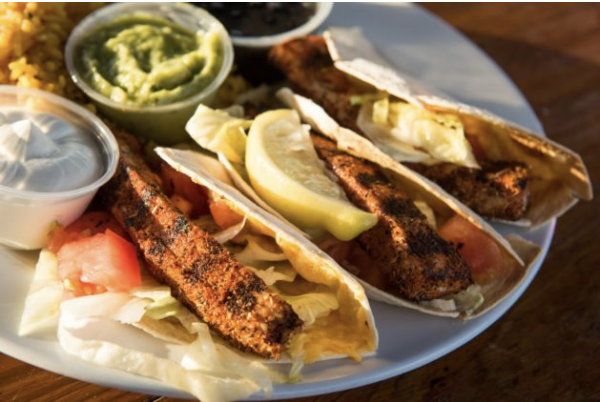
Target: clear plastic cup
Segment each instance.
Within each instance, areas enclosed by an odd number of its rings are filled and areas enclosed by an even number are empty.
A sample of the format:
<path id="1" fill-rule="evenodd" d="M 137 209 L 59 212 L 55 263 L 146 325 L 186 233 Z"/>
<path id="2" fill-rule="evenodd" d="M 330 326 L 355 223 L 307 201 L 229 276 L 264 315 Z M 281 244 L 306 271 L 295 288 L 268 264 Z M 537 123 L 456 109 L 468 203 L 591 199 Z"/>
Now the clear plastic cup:
<path id="1" fill-rule="evenodd" d="M 121 3 L 106 6 L 91 14 L 79 23 L 72 32 L 66 44 L 65 53 L 66 64 L 72 79 L 79 87 L 94 103 L 103 114 L 123 128 L 139 136 L 153 140 L 160 144 L 172 144 L 189 140 L 185 130 L 185 125 L 199 104 L 212 105 L 218 89 L 227 77 L 233 63 L 233 48 L 229 36 L 221 23 L 206 11 L 184 3 Z M 77 68 L 75 58 L 82 41 L 89 33 L 94 31 L 99 25 L 103 25 L 120 16 L 132 15 L 139 13 L 159 17 L 183 27 L 192 32 L 215 30 L 221 39 L 224 51 L 223 63 L 220 71 L 209 86 L 192 97 L 170 104 L 155 106 L 135 106 L 118 103 L 104 96 L 91 87 L 83 78 Z"/>
<path id="2" fill-rule="evenodd" d="M 274 82 L 281 79 L 281 72 L 268 62 L 268 51 L 275 45 L 296 38 L 308 35 L 318 29 L 325 21 L 332 11 L 334 4 L 333 2 L 319 2 L 314 4 L 315 8 L 315 14 L 303 24 L 295 28 L 288 31 L 276 34 L 260 36 L 241 36 L 231 35 L 231 39 L 234 47 L 238 71 L 255 84 L 267 82 L 268 83 Z"/>
<path id="3" fill-rule="evenodd" d="M 49 232 L 56 223 L 67 225 L 82 215 L 99 188 L 111 178 L 116 170 L 119 157 L 118 145 L 111 131 L 99 118 L 84 108 L 64 98 L 41 91 L 10 86 L 0 86 L 0 109 L 21 110 L 34 113 L 40 112 L 58 117 L 78 128 L 82 134 L 91 136 L 100 148 L 104 173 L 92 183 L 69 191 L 46 192 L 24 191 L 0 185 L 0 244 L 19 249 L 36 249 L 44 246 Z"/>

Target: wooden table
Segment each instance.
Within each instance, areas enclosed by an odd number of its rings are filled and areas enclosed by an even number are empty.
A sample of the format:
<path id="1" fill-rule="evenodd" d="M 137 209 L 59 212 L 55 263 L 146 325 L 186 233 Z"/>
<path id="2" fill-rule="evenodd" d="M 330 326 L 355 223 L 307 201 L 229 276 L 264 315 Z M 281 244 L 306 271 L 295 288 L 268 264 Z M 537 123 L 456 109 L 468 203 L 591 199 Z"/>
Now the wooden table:
<path id="1" fill-rule="evenodd" d="M 424 367 L 404 375 L 361 388 L 303 400 L 379 401 L 398 400 L 600 400 L 600 244 L 600 198 L 598 194 L 593 202 L 581 203 L 559 220 L 551 249 L 541 270 L 528 290 L 510 311 L 488 330 L 460 349 Z M 600 187 L 600 6 L 593 4 L 462 4 L 426 4 L 427 8 L 460 30 L 487 52 L 513 79 L 535 109 L 549 137 L 582 154 L 596 188 Z M 102 401 L 118 399 L 123 401 L 166 400 L 102 387 L 66 378 L 25 364 L 0 354 L 0 401 L 56 400 L 81 401 L 92 399 Z"/>

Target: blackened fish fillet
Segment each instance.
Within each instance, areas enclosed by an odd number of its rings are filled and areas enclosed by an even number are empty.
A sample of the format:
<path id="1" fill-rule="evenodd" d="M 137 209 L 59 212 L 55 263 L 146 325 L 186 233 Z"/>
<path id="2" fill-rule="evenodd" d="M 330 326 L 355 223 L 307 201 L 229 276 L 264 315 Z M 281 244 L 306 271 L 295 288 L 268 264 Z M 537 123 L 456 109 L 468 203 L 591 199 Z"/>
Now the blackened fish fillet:
<path id="1" fill-rule="evenodd" d="M 324 160 L 327 166 L 338 178 L 347 196 L 352 203 L 362 209 L 377 214 L 378 222 L 376 226 L 360 235 L 356 240 L 365 250 L 389 279 L 391 290 L 408 299 L 416 301 L 429 300 L 456 293 L 467 288 L 473 283 L 470 269 L 453 246 L 441 238 L 427 222 L 426 218 L 409 198 L 400 189 L 395 188 L 375 164 L 337 150 L 334 143 L 321 137 L 312 135 L 312 139 L 319 157 Z"/>
<path id="2" fill-rule="evenodd" d="M 412 163 L 406 163 L 405 165 L 438 184 L 447 191 L 477 213 L 487 218 L 510 221 L 517 221 L 523 216 L 530 203 L 529 176 L 527 167 L 523 163 L 499 161 L 501 162 L 483 162 L 481 169 L 468 168 L 449 163 L 442 163 L 431 165 Z"/>
<path id="3" fill-rule="evenodd" d="M 492 163 L 480 160 L 483 169 L 475 169 L 447 163 L 431 166 L 415 163 L 406 165 L 438 184 L 447 191 L 479 214 L 488 218 L 515 221 L 521 219 L 528 207 L 530 195 L 529 184 L 529 173 L 526 165 L 516 162 L 506 162 Z M 327 49 L 324 39 L 318 35 L 295 39 L 275 46 L 270 51 L 270 60 L 284 73 L 298 93 L 310 98 L 325 109 L 339 124 L 363 136 L 364 134 L 357 125 L 357 118 L 360 107 L 352 104 L 351 97 L 361 93 L 355 82 L 335 67 Z"/>
<path id="4" fill-rule="evenodd" d="M 278 358 L 292 335 L 300 329 L 302 323 L 289 304 L 269 289 L 261 279 L 234 259 L 227 250 L 182 214 L 170 201 L 159 187 L 153 174 L 135 149 L 135 141 L 128 137 L 120 135 L 118 139 L 121 155 L 117 172 L 110 182 L 100 190 L 100 199 L 126 230 L 142 252 L 151 273 L 159 280 L 169 285 L 174 296 L 219 334 L 243 350 L 249 350 L 267 358 Z"/>
<path id="5" fill-rule="evenodd" d="M 352 96 L 364 94 L 350 78 L 344 73 L 335 67 L 327 49 L 324 39 L 320 36 L 308 36 L 288 41 L 274 46 L 269 53 L 269 59 L 286 77 L 298 93 L 310 98 L 325 109 L 327 113 L 335 119 L 339 124 L 360 134 L 360 130 L 356 124 L 360 106 L 351 102 Z"/>

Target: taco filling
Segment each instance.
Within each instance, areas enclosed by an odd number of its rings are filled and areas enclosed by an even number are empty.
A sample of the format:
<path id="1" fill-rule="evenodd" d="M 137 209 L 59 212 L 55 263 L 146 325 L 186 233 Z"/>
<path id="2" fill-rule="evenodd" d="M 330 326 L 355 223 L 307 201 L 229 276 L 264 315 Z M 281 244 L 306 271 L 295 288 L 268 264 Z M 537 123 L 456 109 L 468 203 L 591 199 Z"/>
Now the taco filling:
<path id="1" fill-rule="evenodd" d="M 369 285 L 407 301 L 437 311 L 450 312 L 468 317 L 484 303 L 483 291 L 498 284 L 497 279 L 506 274 L 504 256 L 496 243 L 467 220 L 448 210 L 442 212 L 415 188 L 374 163 L 340 150 L 335 142 L 308 131 L 293 110 L 278 110 L 265 112 L 246 122 L 249 132 L 244 144 L 246 153 L 236 157 L 244 163 L 231 163 L 222 153 L 232 147 L 213 140 L 220 130 L 205 131 L 205 121 L 213 121 L 213 113 L 227 121 L 227 112 L 200 107 L 188 125 L 188 131 L 199 144 L 218 154 L 221 159 L 228 161 L 229 173 L 251 190 L 253 197 L 267 203 L 300 228 L 311 233 L 313 241 L 346 269 Z M 344 202 L 359 210 L 371 214 L 365 219 L 350 219 Z M 331 215 L 323 215 L 316 221 L 310 218 L 319 213 L 321 205 L 331 203 L 336 208 Z M 337 225 L 330 223 L 336 219 L 343 221 Z M 238 125 L 239 133 L 244 133 L 244 128 Z M 317 160 L 312 160 L 309 147 Z M 299 174 L 298 169 L 311 172 Z M 374 225 L 370 220 L 370 215 L 375 217 Z M 230 122 L 238 118 L 229 116 Z M 340 227 L 346 228 L 338 233 Z"/>

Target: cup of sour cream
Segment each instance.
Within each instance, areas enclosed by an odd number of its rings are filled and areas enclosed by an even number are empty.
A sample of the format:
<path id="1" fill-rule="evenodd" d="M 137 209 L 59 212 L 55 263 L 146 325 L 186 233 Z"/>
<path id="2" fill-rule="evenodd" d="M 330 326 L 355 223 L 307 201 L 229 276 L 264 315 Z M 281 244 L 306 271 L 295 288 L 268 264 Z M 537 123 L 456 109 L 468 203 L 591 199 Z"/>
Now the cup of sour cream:
<path id="1" fill-rule="evenodd" d="M 221 23 L 205 11 L 184 3 L 120 3 L 103 7 L 82 20 L 72 32 L 66 44 L 65 55 L 67 67 L 72 78 L 85 94 L 89 96 L 102 113 L 122 127 L 139 136 L 153 140 L 160 144 L 172 144 L 188 140 L 184 126 L 200 103 L 211 105 L 218 89 L 229 74 L 233 61 L 233 48 L 230 38 Z"/>
<path id="2" fill-rule="evenodd" d="M 64 98 L 44 92 L 10 86 L 0 86 L 0 244 L 19 249 L 35 249 L 43 247 L 52 228 L 58 224 L 67 225 L 79 217 L 87 207 L 98 189 L 110 179 L 116 171 L 119 154 L 118 145 L 110 130 L 99 118 L 80 106 Z"/>

